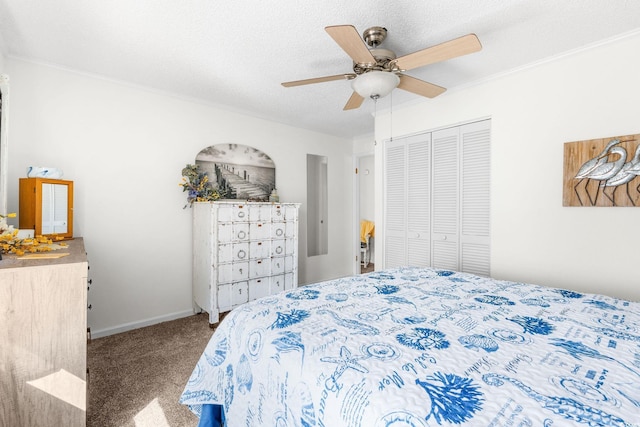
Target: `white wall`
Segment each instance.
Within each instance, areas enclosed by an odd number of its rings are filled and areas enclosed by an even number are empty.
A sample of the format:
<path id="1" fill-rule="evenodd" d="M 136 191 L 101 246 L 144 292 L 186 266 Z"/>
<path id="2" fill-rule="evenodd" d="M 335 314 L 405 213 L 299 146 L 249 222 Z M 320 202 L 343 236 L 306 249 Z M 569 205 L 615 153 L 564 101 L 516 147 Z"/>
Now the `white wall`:
<path id="1" fill-rule="evenodd" d="M 492 238 L 491 260 L 493 277 L 607 294 L 633 300 L 640 300 L 639 244 L 640 240 L 640 208 L 562 207 L 563 143 L 568 142 L 640 133 L 640 117 L 637 106 L 640 95 L 640 59 L 635 53 L 640 51 L 640 32 L 624 38 L 491 80 L 463 90 L 451 91 L 439 97 L 403 109 L 393 107 L 393 134 L 397 136 L 451 125 L 484 117 L 492 118 L 491 216 Z M 376 134 L 379 141 L 391 134 L 389 112 L 377 113 Z M 376 146 L 376 167 L 382 171 L 382 143 Z M 379 225 L 383 219 L 381 199 L 376 202 L 376 218 Z M 382 188 L 382 174 L 378 174 L 377 187 Z M 382 251 L 378 251 L 376 263 L 382 263 Z M 378 227 L 378 239 L 380 243 L 381 227 Z"/>
<path id="2" fill-rule="evenodd" d="M 213 144 L 236 143 L 253 146 L 267 153 L 275 161 L 277 189 L 282 201 L 301 202 L 299 281 L 305 283 L 351 274 L 353 250 L 345 239 L 352 231 L 351 141 L 270 122 L 200 103 L 69 71 L 9 58 L 7 72 L 11 77 L 11 127 L 9 185 L 9 209 L 18 210 L 18 179 L 25 176 L 27 165 L 59 167 L 64 170 L 64 178 L 75 182 L 74 236 L 84 236 L 93 284 L 88 295 L 93 308 L 88 315 L 94 337 L 191 314 L 191 211 L 183 208 L 187 199 L 180 186 L 182 168 L 203 148 Z M 310 258 L 306 257 L 306 153 L 329 156 L 329 255 Z"/>
<path id="3" fill-rule="evenodd" d="M 0 34 L 0 76 L 6 74 L 6 48 L 2 37 Z M 5 191 L 5 182 L 1 175 L 0 178 L 0 213 L 5 214 L 7 209 L 6 202 L 7 195 Z M 5 151 L 6 149 L 3 145 L 0 149 L 0 170 L 6 167 L 7 162 L 4 161 L 2 157 L 5 156 Z M 5 105 L 5 115 L 8 111 Z M 5 131 L 6 134 L 6 128 Z"/>
<path id="4" fill-rule="evenodd" d="M 1 34 L 0 36 L 0 74 L 5 73 L 6 62 L 7 50 L 6 45 L 2 36 Z"/>

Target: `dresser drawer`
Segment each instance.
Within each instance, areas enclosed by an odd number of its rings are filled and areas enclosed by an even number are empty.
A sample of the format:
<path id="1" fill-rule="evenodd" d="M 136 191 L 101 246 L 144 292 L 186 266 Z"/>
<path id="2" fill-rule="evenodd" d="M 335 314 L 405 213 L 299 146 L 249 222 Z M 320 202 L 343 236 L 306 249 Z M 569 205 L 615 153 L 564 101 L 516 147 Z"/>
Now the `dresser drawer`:
<path id="1" fill-rule="evenodd" d="M 270 223 L 258 222 L 251 222 L 249 226 L 249 230 L 250 234 L 252 240 L 264 240 L 270 238 Z"/>
<path id="2" fill-rule="evenodd" d="M 273 205 L 272 212 L 272 216 L 271 220 L 274 222 L 280 222 L 285 221 L 286 217 L 286 211 L 281 205 L 275 204 L 277 205 Z"/>
<path id="3" fill-rule="evenodd" d="M 285 257 L 275 257 L 271 259 L 271 274 L 274 275 L 279 274 L 283 274 L 285 270 L 285 264 L 286 266 Z"/>
<path id="4" fill-rule="evenodd" d="M 285 267 L 285 272 L 291 272 L 298 268 L 296 264 L 295 266 L 295 257 L 291 255 L 284 257 Z"/>
<path id="5" fill-rule="evenodd" d="M 263 277 L 261 278 L 251 279 L 249 282 L 249 289 L 250 299 L 253 300 L 267 296 L 271 294 L 270 289 L 270 277 Z"/>
<path id="6" fill-rule="evenodd" d="M 293 273 L 285 273 L 284 278 L 285 276 L 284 285 L 285 290 L 289 290 L 293 289 L 297 287 L 296 279 L 296 275 Z"/>
<path id="7" fill-rule="evenodd" d="M 271 218 L 272 206 L 269 204 L 263 204 L 259 205 L 252 205 L 250 208 L 250 221 L 266 222 L 270 222 Z"/>
<path id="8" fill-rule="evenodd" d="M 272 223 L 271 226 L 271 237 L 275 239 L 282 239 L 285 237 L 286 233 L 286 224 L 285 222 L 282 222 L 278 223 Z"/>
<path id="9" fill-rule="evenodd" d="M 298 207 L 296 206 L 291 205 L 287 205 L 283 207 L 284 216 L 285 220 L 289 222 L 297 222 L 298 220 Z"/>
<path id="10" fill-rule="evenodd" d="M 271 243 L 268 239 L 264 241 L 251 241 L 249 244 L 250 259 L 259 259 L 266 258 L 270 257 L 270 251 Z"/>
<path id="11" fill-rule="evenodd" d="M 285 254 L 288 255 L 293 255 L 297 250 L 297 240 L 295 239 L 286 239 L 285 244 Z"/>
<path id="12" fill-rule="evenodd" d="M 226 283 L 230 283 L 234 281 L 238 282 L 239 281 L 247 280 L 249 276 L 249 262 L 232 262 L 234 263 L 220 264 L 217 269 L 218 273 L 218 282 L 222 284 Z"/>
<path id="13" fill-rule="evenodd" d="M 218 291 L 217 295 L 218 299 L 218 306 L 220 311 L 229 311 L 231 309 L 249 301 L 248 280 L 231 284 L 222 284 L 218 285 Z"/>
<path id="14" fill-rule="evenodd" d="M 278 274 L 280 275 L 275 275 L 270 278 L 270 288 L 271 294 L 277 293 L 282 291 L 285 290 L 285 275 L 283 274 Z"/>
<path id="15" fill-rule="evenodd" d="M 296 222 L 292 220 L 288 220 L 285 224 L 285 237 L 288 238 L 294 238 L 296 237 L 297 227 L 297 222 Z"/>
<path id="16" fill-rule="evenodd" d="M 247 206 L 243 204 L 226 204 L 224 205 L 220 205 L 217 210 L 218 222 L 249 221 L 249 210 Z"/>
<path id="17" fill-rule="evenodd" d="M 218 226 L 218 241 L 221 243 L 236 241 L 247 241 L 249 238 L 249 224 L 245 222 L 236 222 L 232 223 L 220 223 Z"/>
<path id="18" fill-rule="evenodd" d="M 249 242 L 235 242 L 233 243 L 220 244 L 218 248 L 218 260 L 219 264 L 228 263 L 238 261 L 249 260 Z"/>
<path id="19" fill-rule="evenodd" d="M 249 264 L 249 277 L 252 278 L 267 276 L 270 274 L 271 264 L 271 260 L 267 258 L 263 259 L 251 260 Z"/>
<path id="20" fill-rule="evenodd" d="M 271 242 L 270 255 L 271 257 L 275 257 L 284 256 L 286 248 L 285 244 L 285 240 L 274 240 Z"/>

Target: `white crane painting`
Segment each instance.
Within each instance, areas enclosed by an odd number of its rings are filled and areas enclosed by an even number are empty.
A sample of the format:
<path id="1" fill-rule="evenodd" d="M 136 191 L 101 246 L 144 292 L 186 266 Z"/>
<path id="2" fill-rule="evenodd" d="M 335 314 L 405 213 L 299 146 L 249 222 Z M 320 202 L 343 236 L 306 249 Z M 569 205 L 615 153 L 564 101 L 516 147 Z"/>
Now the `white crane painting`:
<path id="1" fill-rule="evenodd" d="M 564 150 L 564 173 L 563 206 L 640 206 L 640 153 L 639 134 L 626 136 L 565 143 Z"/>

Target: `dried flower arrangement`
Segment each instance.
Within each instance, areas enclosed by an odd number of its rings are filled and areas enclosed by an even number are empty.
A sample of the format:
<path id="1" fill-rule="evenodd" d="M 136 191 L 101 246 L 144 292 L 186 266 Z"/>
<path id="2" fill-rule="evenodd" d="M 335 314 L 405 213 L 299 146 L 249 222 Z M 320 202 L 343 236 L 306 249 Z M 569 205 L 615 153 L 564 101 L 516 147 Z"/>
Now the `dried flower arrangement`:
<path id="1" fill-rule="evenodd" d="M 210 183 L 208 175 L 200 170 L 198 165 L 187 164 L 185 168 L 182 169 L 182 183 L 180 184 L 183 188 L 183 192 L 188 192 L 187 197 L 187 203 L 184 207 L 191 206 L 193 202 L 214 201 L 220 199 L 220 194 Z"/>
<path id="2" fill-rule="evenodd" d="M 19 238 L 18 235 L 19 230 L 7 224 L 6 219 L 16 217 L 16 213 L 10 213 L 6 215 L 0 214 L 0 254 L 7 254 L 12 253 L 20 256 L 26 253 L 48 252 L 53 249 L 52 245 L 55 240 L 62 240 L 55 237 L 36 236 L 32 238 Z M 58 246 L 66 246 L 66 244 L 59 242 Z"/>

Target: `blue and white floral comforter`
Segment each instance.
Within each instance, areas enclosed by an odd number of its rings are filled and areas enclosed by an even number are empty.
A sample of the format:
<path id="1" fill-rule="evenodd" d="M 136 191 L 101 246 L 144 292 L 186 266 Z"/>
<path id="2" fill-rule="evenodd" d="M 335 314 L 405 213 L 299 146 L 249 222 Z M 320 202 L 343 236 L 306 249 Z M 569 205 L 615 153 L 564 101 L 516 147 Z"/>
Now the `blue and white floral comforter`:
<path id="1" fill-rule="evenodd" d="M 186 385 L 180 400 L 197 414 L 221 408 L 228 427 L 242 426 L 413 427 L 462 425 L 467 426 L 640 426 L 640 304 L 604 296 L 497 280 L 461 273 L 430 269 L 400 268 L 310 285 L 245 304 L 231 312 L 218 327 Z"/>

